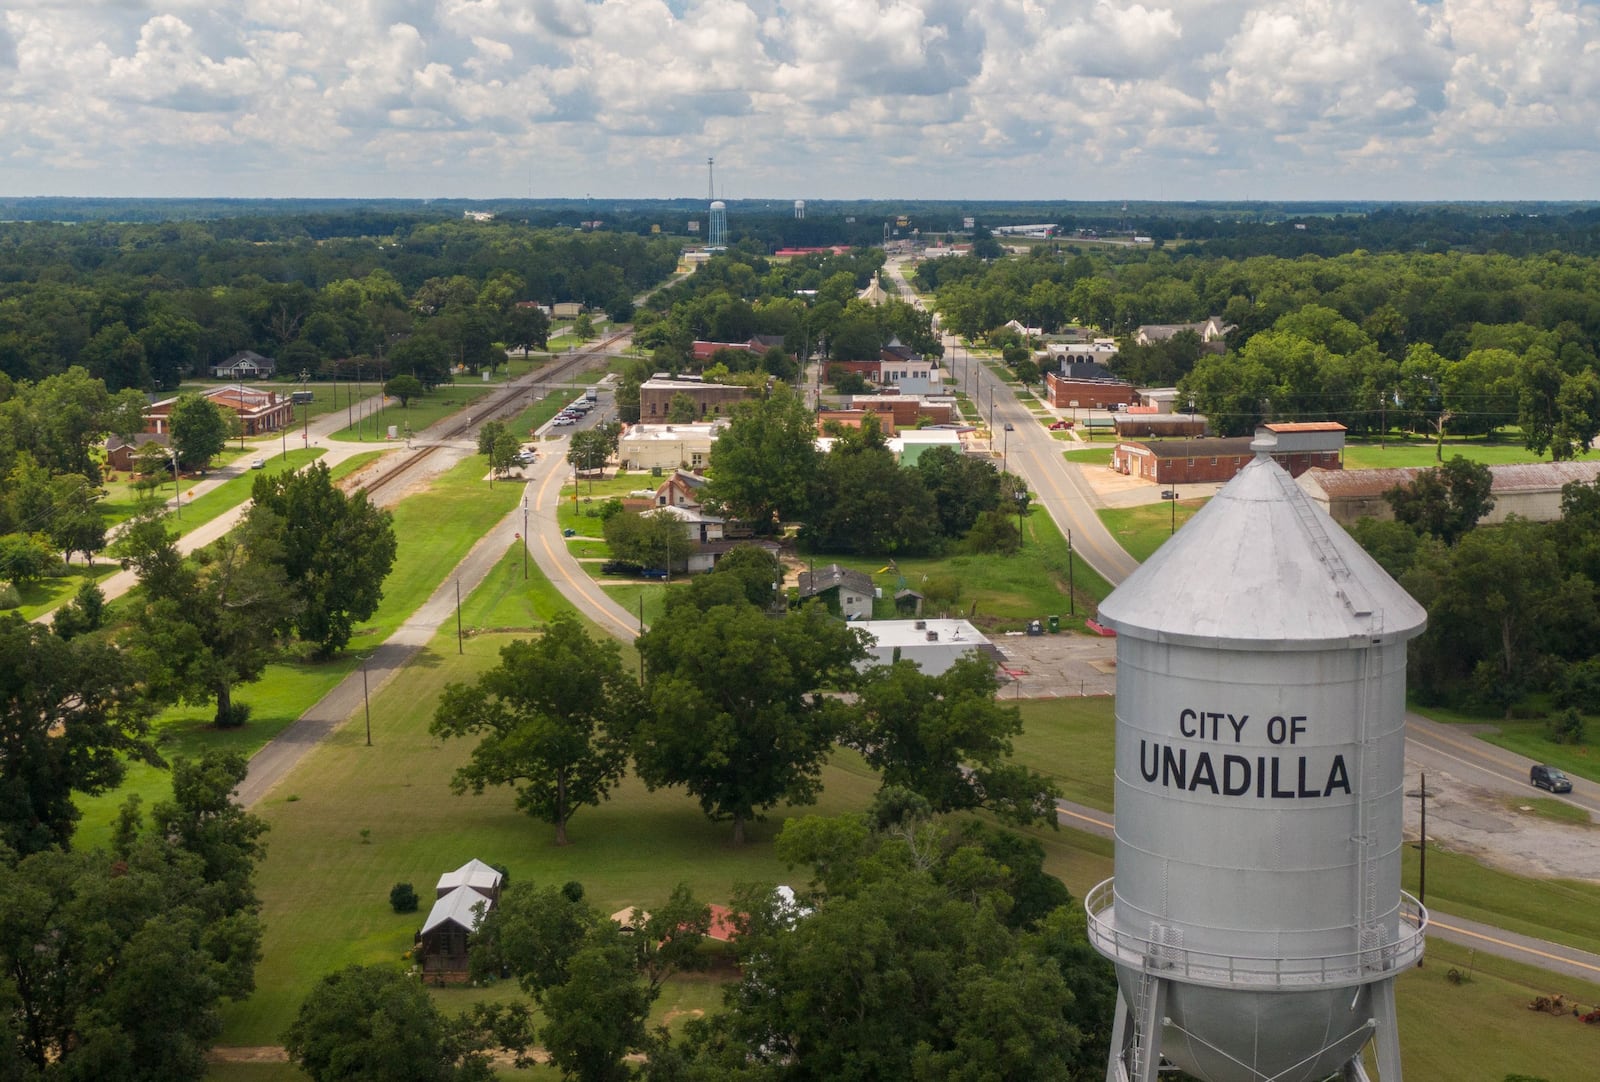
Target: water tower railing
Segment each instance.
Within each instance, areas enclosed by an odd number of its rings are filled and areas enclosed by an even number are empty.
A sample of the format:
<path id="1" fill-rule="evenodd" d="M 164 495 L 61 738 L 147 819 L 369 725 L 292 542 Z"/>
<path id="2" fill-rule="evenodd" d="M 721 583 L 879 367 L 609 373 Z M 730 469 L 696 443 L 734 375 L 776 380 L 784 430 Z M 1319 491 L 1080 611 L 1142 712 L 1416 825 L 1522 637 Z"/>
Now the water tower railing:
<path id="1" fill-rule="evenodd" d="M 1328 955 L 1284 956 L 1233 955 L 1186 949 L 1167 941 L 1115 927 L 1113 879 L 1107 879 L 1089 891 L 1084 902 L 1088 918 L 1087 932 L 1092 946 L 1115 963 L 1150 972 L 1155 975 L 1194 984 L 1232 988 L 1302 990 L 1322 986 L 1347 986 L 1367 983 L 1415 965 L 1423 956 L 1428 911 L 1416 898 L 1401 892 L 1398 933 L 1394 942 Z"/>

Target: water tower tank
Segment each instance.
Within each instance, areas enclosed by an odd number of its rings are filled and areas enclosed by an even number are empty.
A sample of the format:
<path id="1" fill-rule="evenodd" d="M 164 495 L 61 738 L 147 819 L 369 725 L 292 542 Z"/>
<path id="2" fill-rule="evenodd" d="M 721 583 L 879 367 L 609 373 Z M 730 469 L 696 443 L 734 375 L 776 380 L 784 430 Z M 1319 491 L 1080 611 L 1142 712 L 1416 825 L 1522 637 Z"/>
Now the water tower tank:
<path id="1" fill-rule="evenodd" d="M 1393 995 L 1393 977 L 1421 959 L 1426 912 L 1400 889 L 1406 642 L 1424 629 L 1425 612 L 1270 459 L 1268 441 L 1256 441 L 1257 457 L 1100 606 L 1099 620 L 1117 631 L 1115 875 L 1086 897 L 1091 940 L 1117 967 L 1120 995 L 1108 1079 L 1154 1080 L 1162 1057 L 1205 1082 L 1312 1082 L 1335 1074 L 1364 1079 L 1360 1050 L 1375 1036 L 1382 1082 L 1400 1082 Z"/>
<path id="2" fill-rule="evenodd" d="M 794 213 L 795 219 L 802 220 L 805 218 L 806 204 L 805 200 L 794 200 Z"/>
<path id="3" fill-rule="evenodd" d="M 726 204 L 721 200 L 717 200 L 710 203 L 709 212 L 708 247 L 723 247 L 726 243 L 726 232 L 727 228 L 726 213 Z"/>

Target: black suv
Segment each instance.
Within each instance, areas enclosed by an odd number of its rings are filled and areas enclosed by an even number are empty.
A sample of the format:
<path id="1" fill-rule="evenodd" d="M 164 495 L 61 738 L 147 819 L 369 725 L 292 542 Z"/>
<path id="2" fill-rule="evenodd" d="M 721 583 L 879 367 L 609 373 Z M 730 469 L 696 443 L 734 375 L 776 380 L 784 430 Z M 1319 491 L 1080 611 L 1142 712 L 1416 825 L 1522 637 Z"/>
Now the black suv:
<path id="1" fill-rule="evenodd" d="M 1541 764 L 1533 766 L 1530 771 L 1530 781 L 1533 786 L 1547 790 L 1553 793 L 1566 793 L 1572 791 L 1572 784 L 1562 771 L 1555 767 Z"/>

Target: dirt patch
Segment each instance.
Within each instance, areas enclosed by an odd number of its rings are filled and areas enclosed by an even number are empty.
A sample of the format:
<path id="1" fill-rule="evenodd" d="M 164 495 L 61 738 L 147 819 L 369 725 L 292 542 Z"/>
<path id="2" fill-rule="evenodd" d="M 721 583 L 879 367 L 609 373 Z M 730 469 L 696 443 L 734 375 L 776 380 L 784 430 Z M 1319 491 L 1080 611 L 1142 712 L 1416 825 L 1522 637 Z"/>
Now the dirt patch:
<path id="1" fill-rule="evenodd" d="M 1502 870 L 1531 877 L 1552 877 L 1600 882 L 1600 826 L 1558 822 L 1508 802 L 1504 792 L 1467 783 L 1451 773 L 1434 771 L 1428 774 L 1428 839 Z M 1414 840 L 1420 833 L 1421 802 L 1415 796 L 1408 796 L 1405 808 L 1405 834 Z"/>

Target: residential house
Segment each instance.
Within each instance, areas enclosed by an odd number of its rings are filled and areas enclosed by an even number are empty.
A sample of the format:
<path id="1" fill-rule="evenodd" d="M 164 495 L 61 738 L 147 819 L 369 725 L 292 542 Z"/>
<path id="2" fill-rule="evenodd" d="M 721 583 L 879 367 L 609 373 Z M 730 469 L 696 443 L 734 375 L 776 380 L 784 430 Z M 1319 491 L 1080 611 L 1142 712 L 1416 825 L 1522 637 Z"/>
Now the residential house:
<path id="1" fill-rule="evenodd" d="M 1169 340 L 1181 332 L 1190 331 L 1196 333 L 1207 352 L 1222 353 L 1226 350 L 1225 336 L 1237 326 L 1225 324 L 1220 316 L 1212 316 L 1203 321 L 1191 323 L 1143 325 L 1136 329 L 1133 338 L 1135 345 L 1146 346 Z"/>
<path id="2" fill-rule="evenodd" d="M 704 476 L 679 468 L 657 487 L 655 494 L 655 505 L 660 507 L 669 506 L 689 508 L 699 508 L 703 502 L 703 492 L 708 482 Z"/>
<path id="3" fill-rule="evenodd" d="M 798 597 L 802 601 L 820 597 L 831 611 L 850 621 L 871 619 L 876 591 L 870 576 L 863 572 L 843 568 L 836 564 L 830 564 L 825 569 L 802 572 L 799 576 Z"/>
<path id="4" fill-rule="evenodd" d="M 131 443 L 117 436 L 108 437 L 105 447 L 107 463 L 110 469 L 121 472 L 131 472 L 135 470 L 140 452 L 147 443 L 154 443 L 164 448 L 169 447 L 170 441 L 166 434 L 144 433 L 137 433 Z"/>
<path id="5" fill-rule="evenodd" d="M 468 970 L 470 938 L 477 929 L 485 913 L 498 902 L 502 879 L 501 873 L 480 861 L 472 860 L 459 868 L 441 876 L 436 887 L 436 899 L 417 936 L 415 955 L 425 977 L 454 981 L 466 980 Z"/>
<path id="6" fill-rule="evenodd" d="M 212 366 L 210 370 L 214 377 L 231 380 L 246 380 L 269 379 L 275 374 L 276 360 L 249 350 L 243 350 L 236 353 L 218 364 Z"/>

